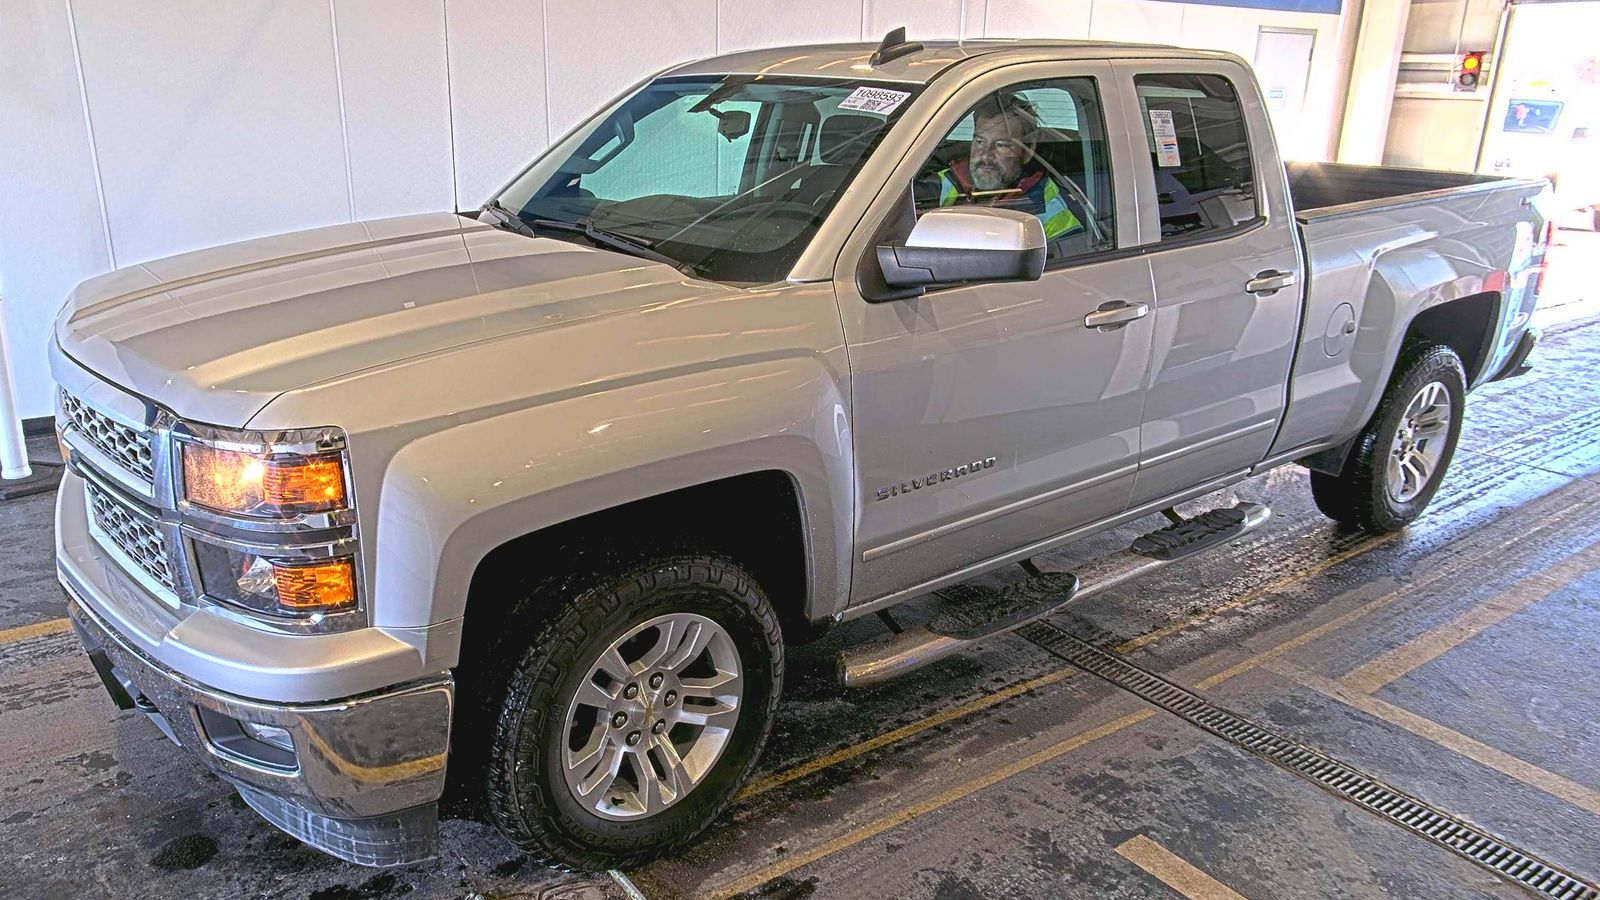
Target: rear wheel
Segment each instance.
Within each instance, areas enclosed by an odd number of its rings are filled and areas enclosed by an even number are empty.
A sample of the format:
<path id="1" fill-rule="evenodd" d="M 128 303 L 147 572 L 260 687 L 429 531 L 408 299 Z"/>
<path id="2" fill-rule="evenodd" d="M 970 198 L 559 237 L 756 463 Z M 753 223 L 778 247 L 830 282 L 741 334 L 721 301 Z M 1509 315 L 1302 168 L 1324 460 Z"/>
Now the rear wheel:
<path id="1" fill-rule="evenodd" d="M 1402 357 L 1374 417 L 1358 437 L 1350 455 L 1339 475 L 1312 472 L 1311 483 L 1316 506 L 1327 516 L 1345 525 L 1379 533 L 1398 531 L 1421 514 L 1436 491 L 1452 459 L 1461 428 L 1466 389 L 1464 369 L 1458 356 L 1447 346 L 1434 344 L 1412 346 Z"/>
<path id="2" fill-rule="evenodd" d="M 731 561 L 715 557 L 674 557 L 650 561 L 561 600 L 545 628 L 514 667 L 490 742 L 485 794 L 493 822 L 516 843 L 546 861 L 593 869 L 633 865 L 684 845 L 714 819 L 748 775 L 766 738 L 782 681 L 783 647 L 777 618 L 759 587 Z"/>

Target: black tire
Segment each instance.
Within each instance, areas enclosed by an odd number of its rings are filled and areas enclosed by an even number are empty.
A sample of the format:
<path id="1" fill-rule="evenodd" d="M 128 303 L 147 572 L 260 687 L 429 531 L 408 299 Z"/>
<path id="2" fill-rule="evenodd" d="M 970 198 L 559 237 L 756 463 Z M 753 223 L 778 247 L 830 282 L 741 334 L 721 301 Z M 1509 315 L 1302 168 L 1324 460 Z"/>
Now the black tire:
<path id="1" fill-rule="evenodd" d="M 1325 515 L 1343 525 L 1376 533 L 1389 533 L 1403 528 L 1424 511 L 1448 469 L 1460 434 L 1466 391 L 1464 367 L 1456 353 L 1447 346 L 1436 344 L 1414 344 L 1405 349 L 1373 418 L 1359 436 L 1339 475 L 1311 472 L 1311 487 L 1317 507 Z M 1448 394 L 1451 416 L 1441 457 L 1421 491 L 1403 503 L 1389 492 L 1388 458 L 1408 405 L 1426 385 L 1436 382 L 1443 385 Z"/>
<path id="2" fill-rule="evenodd" d="M 759 586 L 732 561 L 713 556 L 674 556 L 647 561 L 564 597 L 552 597 L 543 629 L 515 662 L 488 743 L 484 791 L 490 819 L 507 837 L 531 855 L 549 864 L 592 870 L 633 866 L 682 847 L 715 819 L 750 774 L 769 732 L 782 684 L 784 649 L 778 618 Z M 721 755 L 690 793 L 654 815 L 630 820 L 605 819 L 582 806 L 564 780 L 561 757 L 566 740 L 566 710 L 589 669 L 612 642 L 656 616 L 689 611 L 716 621 L 733 639 L 744 672 L 740 713 Z"/>

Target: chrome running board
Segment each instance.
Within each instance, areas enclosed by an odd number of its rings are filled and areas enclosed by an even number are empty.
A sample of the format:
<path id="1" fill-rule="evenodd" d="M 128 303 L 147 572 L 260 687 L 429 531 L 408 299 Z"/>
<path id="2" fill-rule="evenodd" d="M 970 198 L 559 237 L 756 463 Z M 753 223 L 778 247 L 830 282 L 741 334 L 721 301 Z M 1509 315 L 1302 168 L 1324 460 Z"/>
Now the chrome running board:
<path id="1" fill-rule="evenodd" d="M 942 591 L 950 601 L 949 608 L 924 625 L 916 626 L 878 641 L 845 650 L 837 656 L 838 677 L 845 687 L 859 687 L 884 682 L 965 650 L 989 638 L 1015 630 L 1077 602 L 1161 568 L 1180 559 L 1222 546 L 1256 530 L 1271 517 L 1271 509 L 1263 505 L 1244 502 L 1233 507 L 1214 510 L 1137 538 L 1130 547 L 1086 563 L 1074 573 L 1042 573 L 1020 583 L 998 590 L 966 583 Z"/>

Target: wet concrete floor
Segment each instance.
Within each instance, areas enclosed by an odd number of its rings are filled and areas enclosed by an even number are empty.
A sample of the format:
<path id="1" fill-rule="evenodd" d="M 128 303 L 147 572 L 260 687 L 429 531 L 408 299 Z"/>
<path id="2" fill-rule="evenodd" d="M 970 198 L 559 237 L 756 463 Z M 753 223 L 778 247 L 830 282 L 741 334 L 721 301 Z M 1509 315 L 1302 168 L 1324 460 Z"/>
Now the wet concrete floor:
<path id="1" fill-rule="evenodd" d="M 1052 619 L 1053 625 L 1183 685 L 1277 733 L 1325 752 L 1590 882 L 1600 879 L 1600 673 L 1600 377 L 1600 320 L 1563 324 L 1540 349 L 1535 373 L 1475 393 L 1457 461 L 1423 521 L 1397 536 L 1341 533 L 1312 508 L 1304 471 L 1285 467 L 1185 507 L 1186 513 L 1243 499 L 1270 504 L 1277 514 L 1258 536 L 1091 599 Z M 832 653 L 883 631 L 869 618 L 792 653 L 786 700 L 754 782 L 687 854 L 625 874 L 644 896 L 875 897 L 1527 897 L 1513 883 L 1089 675 L 1015 634 L 885 686 L 846 692 L 831 683 Z M 534 866 L 484 825 L 446 821 L 443 854 L 426 864 L 381 873 L 340 863 L 275 832 L 136 713 L 117 713 L 59 620 L 64 608 L 50 568 L 50 497 L 0 504 L 0 782 L 0 897 L 590 898 L 626 896 L 624 884 L 603 874 L 561 874 Z M 1163 523 L 1151 518 L 1040 559 L 1042 568 L 1065 570 Z M 912 620 L 936 607 L 932 597 L 904 612 Z"/>

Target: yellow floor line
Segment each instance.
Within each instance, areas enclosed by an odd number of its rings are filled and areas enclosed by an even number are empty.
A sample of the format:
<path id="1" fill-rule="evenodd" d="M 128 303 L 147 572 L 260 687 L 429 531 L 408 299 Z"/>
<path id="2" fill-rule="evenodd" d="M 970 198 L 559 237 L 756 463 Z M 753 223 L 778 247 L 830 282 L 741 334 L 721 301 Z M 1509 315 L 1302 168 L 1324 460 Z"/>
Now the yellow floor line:
<path id="1" fill-rule="evenodd" d="M 1063 681 L 1077 674 L 1076 669 L 1064 668 L 1016 684 L 874 737 L 861 743 L 852 745 L 789 769 L 778 772 L 750 783 L 736 795 L 735 802 L 741 801 L 861 755 L 908 738 L 926 730 L 998 704 L 1035 689 Z"/>
<path id="2" fill-rule="evenodd" d="M 715 897 L 724 898 L 750 890 L 770 880 L 854 845 L 970 795 L 994 784 L 1153 717 L 1157 711 L 1146 709 L 1119 718 L 1089 731 L 1068 738 L 982 776 L 883 817 L 807 851 L 786 858 L 781 862 L 757 871 L 717 890 Z"/>
<path id="3" fill-rule="evenodd" d="M 1321 573 L 1335 566 L 1392 542 L 1401 536 L 1400 531 L 1383 536 L 1370 538 L 1304 569 L 1252 589 L 1234 600 L 1208 610 L 1201 616 L 1179 621 L 1127 641 L 1115 647 L 1118 652 L 1128 653 L 1224 613 L 1247 607 L 1264 596 L 1278 592 Z"/>
<path id="4" fill-rule="evenodd" d="M 1242 895 L 1234 891 L 1148 837 L 1139 835 L 1116 847 L 1116 852 L 1190 900 L 1247 900 Z"/>
<path id="5" fill-rule="evenodd" d="M 1076 669 L 1064 668 L 1015 684 L 939 713 L 799 765 L 751 782 L 735 797 L 735 802 L 745 800 L 861 755 L 901 741 L 932 728 L 999 704 L 1029 691 L 1066 680 L 1075 674 Z M 1364 553 L 1369 552 L 1400 537 L 1398 533 L 1365 541 L 1292 575 L 1286 576 L 1252 590 L 1231 602 L 1116 645 L 1114 649 L 1120 653 L 1128 653 L 1232 610 L 1243 608 L 1263 597 L 1285 589 Z"/>
<path id="6" fill-rule="evenodd" d="M 1155 714 L 1155 710 L 1147 709 L 1123 717 L 1084 733 L 1066 739 L 946 791 L 868 823 L 803 853 L 796 853 L 717 890 L 716 897 L 725 897 L 746 891 L 938 809 L 1022 772 L 1043 764 L 1092 742 L 1144 721 Z M 1212 686 L 1251 669 L 1394 602 L 1411 588 L 1400 587 L 1318 627 L 1202 682 L 1202 686 Z"/>
<path id="7" fill-rule="evenodd" d="M 1410 711 L 1374 697 L 1356 692 L 1335 681 L 1281 661 L 1267 663 L 1267 669 L 1345 705 L 1404 729 L 1469 759 L 1596 815 L 1600 815 L 1600 792 L 1543 769 Z"/>
<path id="8" fill-rule="evenodd" d="M 1123 717 L 1079 735 L 1073 736 L 962 784 L 867 823 L 807 851 L 791 855 L 715 890 L 715 897 L 727 897 L 749 890 L 964 798 L 1022 772 L 1027 771 L 1106 736 L 1112 735 L 1155 715 L 1155 710 L 1146 709 Z M 1447 562 L 1418 582 L 1401 585 L 1344 614 L 1199 682 L 1200 689 L 1209 689 L 1307 645 L 1440 580 L 1530 537 L 1522 533 L 1485 551 Z M 1553 527 L 1561 516 L 1580 505 L 1574 502 L 1549 518 L 1545 527 Z M 1579 553 L 1585 553 L 1600 547 L 1599 540 Z"/>
<path id="9" fill-rule="evenodd" d="M 1532 604 L 1567 586 L 1600 566 L 1600 545 L 1592 544 L 1548 569 L 1523 579 L 1488 602 L 1356 668 L 1339 679 L 1342 685 L 1355 693 L 1371 694 Z"/>
<path id="10" fill-rule="evenodd" d="M 42 636 L 59 634 L 70 630 L 70 623 L 65 617 L 0 631 L 0 645 L 8 644 Z"/>

